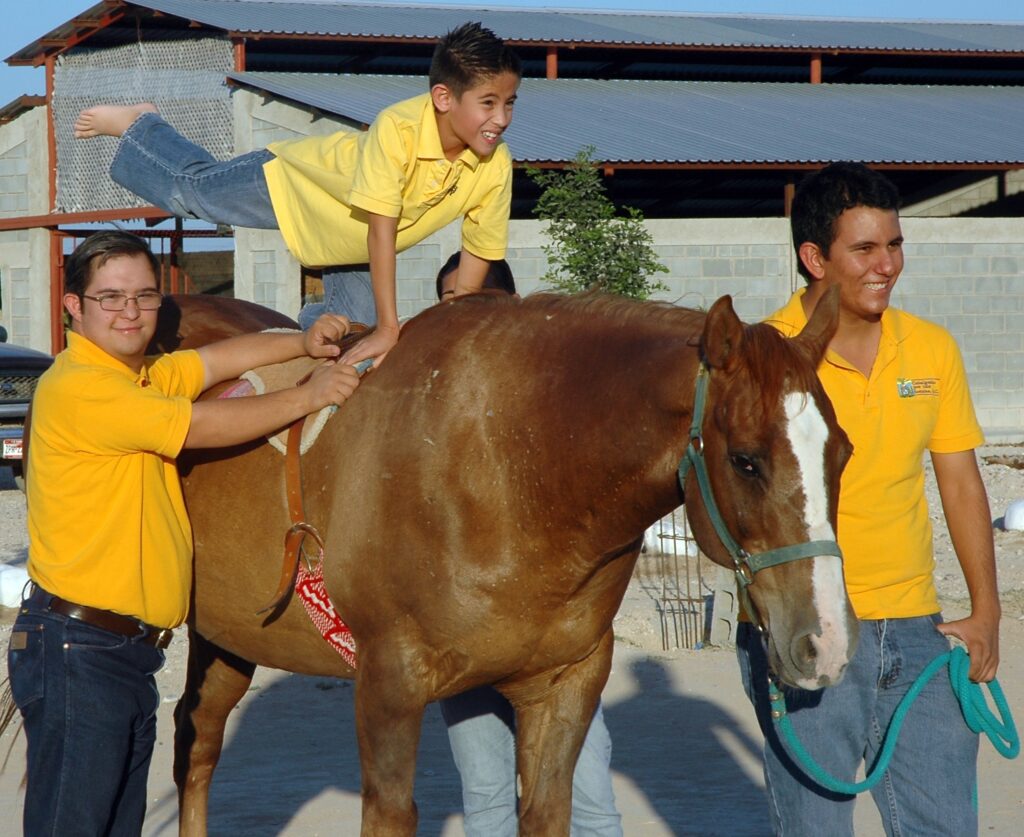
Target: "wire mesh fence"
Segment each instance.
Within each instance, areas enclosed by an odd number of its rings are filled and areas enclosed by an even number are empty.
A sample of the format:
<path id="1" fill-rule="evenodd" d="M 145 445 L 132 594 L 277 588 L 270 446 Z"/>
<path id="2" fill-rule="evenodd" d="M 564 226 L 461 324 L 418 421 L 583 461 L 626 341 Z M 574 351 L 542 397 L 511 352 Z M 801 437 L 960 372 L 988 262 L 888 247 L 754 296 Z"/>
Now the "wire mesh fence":
<path id="1" fill-rule="evenodd" d="M 130 105 L 150 101 L 182 135 L 209 151 L 217 159 L 227 159 L 235 153 L 232 108 L 225 75 L 234 69 L 231 43 L 222 38 L 198 38 L 186 40 L 146 40 L 141 36 L 137 42 L 95 49 L 78 48 L 63 54 L 55 63 L 52 105 L 58 163 L 56 210 L 66 212 L 84 212 L 145 206 L 145 202 L 111 181 L 108 172 L 118 143 L 114 137 L 97 137 L 85 141 L 73 139 L 73 124 L 81 110 L 101 104 Z"/>
<path id="2" fill-rule="evenodd" d="M 679 648 L 698 649 L 708 643 L 716 645 L 732 645 L 735 639 L 736 597 L 732 572 L 716 564 L 701 553 L 690 531 L 683 507 L 679 507 L 646 530 L 643 549 L 636 570 L 641 585 L 654 600 L 659 614 L 663 649 Z"/>

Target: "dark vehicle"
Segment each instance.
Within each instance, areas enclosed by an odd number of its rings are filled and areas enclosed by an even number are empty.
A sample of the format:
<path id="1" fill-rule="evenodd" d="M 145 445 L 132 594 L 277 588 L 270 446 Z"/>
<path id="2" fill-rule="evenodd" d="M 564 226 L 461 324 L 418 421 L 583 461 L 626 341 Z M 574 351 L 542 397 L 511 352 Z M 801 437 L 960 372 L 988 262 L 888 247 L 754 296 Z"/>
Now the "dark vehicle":
<path id="1" fill-rule="evenodd" d="M 6 331 L 0 327 L 0 443 L 2 447 L 2 465 L 11 467 L 17 485 L 24 490 L 23 449 L 23 432 L 26 414 L 39 377 L 54 361 L 50 355 L 35 350 L 6 343 Z"/>

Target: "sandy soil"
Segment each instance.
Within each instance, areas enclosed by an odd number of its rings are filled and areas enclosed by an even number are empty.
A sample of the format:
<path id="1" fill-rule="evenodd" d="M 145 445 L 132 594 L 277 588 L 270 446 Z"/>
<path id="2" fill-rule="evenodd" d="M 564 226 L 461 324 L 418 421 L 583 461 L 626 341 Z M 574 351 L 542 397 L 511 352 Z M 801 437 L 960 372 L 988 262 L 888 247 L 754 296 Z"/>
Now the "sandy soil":
<path id="1" fill-rule="evenodd" d="M 614 743 L 613 767 L 616 795 L 626 835 L 767 835 L 769 831 L 759 756 L 761 737 L 740 687 L 733 651 L 706 646 L 701 650 L 661 650 L 662 628 L 656 605 L 658 587 L 647 582 L 654 558 L 644 558 L 616 621 L 617 639 L 613 672 L 604 693 L 605 713 Z M 358 757 L 352 724 L 353 694 L 351 683 L 261 670 L 230 721 L 225 750 L 212 787 L 210 832 L 227 836 L 357 834 L 360 814 Z M 983 448 L 982 470 L 991 498 L 1004 609 L 1000 681 L 1020 724 L 1024 718 L 1024 533 L 1002 531 L 1001 518 L 1009 500 L 1024 497 L 1024 470 L 984 460 L 1024 458 L 1024 448 Z M 460 787 L 438 710 L 430 706 L 424 724 L 416 777 L 416 796 L 420 809 L 420 835 L 461 835 Z M 187 641 L 179 636 L 173 641 L 158 680 L 162 695 L 159 738 L 150 778 L 151 797 L 144 835 L 170 835 L 176 833 L 176 802 L 171 776 L 172 710 L 182 688 Z M 983 740 L 980 759 L 980 833 L 1018 835 L 1024 818 L 1024 760 L 1005 761 Z M 19 563 L 25 560 L 24 505 L 5 468 L 0 471 L 0 563 Z M 966 595 L 941 517 L 933 485 L 929 489 L 936 524 L 937 580 L 947 619 L 963 613 Z M 0 777 L 0 809 L 5 815 L 3 833 L 19 833 L 24 737 L 8 732 L 0 741 L 0 754 L 11 753 Z M 868 797 L 859 798 L 856 813 L 857 835 L 882 834 L 880 823 Z M 5 648 L 14 611 L 0 609 L 0 647 Z"/>

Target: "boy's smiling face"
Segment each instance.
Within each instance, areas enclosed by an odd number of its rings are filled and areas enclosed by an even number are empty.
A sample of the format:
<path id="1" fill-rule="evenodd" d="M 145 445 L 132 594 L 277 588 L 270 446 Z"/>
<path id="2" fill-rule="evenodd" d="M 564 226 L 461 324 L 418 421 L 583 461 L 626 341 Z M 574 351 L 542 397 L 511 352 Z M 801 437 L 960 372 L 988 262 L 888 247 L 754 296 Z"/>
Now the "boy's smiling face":
<path id="1" fill-rule="evenodd" d="M 894 210 L 856 206 L 842 212 L 836 219 L 834 240 L 824 255 L 816 245 L 808 243 L 801 248 L 801 255 L 813 277 L 821 286 L 819 294 L 832 285 L 839 285 L 841 289 L 841 322 L 848 321 L 878 322 L 889 304 L 892 291 L 903 268 L 903 238 L 898 213 Z"/>
<path id="2" fill-rule="evenodd" d="M 85 337 L 108 354 L 138 372 L 144 361 L 146 348 L 155 331 L 158 314 L 158 310 L 140 310 L 134 298 L 122 311 L 111 312 L 102 309 L 98 301 L 69 293 L 64 296 L 64 304 L 72 319 L 72 329 Z M 149 261 L 143 254 L 112 256 L 99 267 L 93 270 L 85 292 L 92 298 L 117 293 L 132 297 L 142 292 L 158 292 L 157 280 Z"/>
<path id="3" fill-rule="evenodd" d="M 483 158 L 490 156 L 500 141 L 503 133 L 511 122 L 514 104 L 521 79 L 518 75 L 506 72 L 482 80 L 464 91 L 461 96 L 455 96 L 448 86 L 440 84 L 434 86 L 431 91 L 442 146 L 447 159 L 454 160 L 467 147 Z"/>

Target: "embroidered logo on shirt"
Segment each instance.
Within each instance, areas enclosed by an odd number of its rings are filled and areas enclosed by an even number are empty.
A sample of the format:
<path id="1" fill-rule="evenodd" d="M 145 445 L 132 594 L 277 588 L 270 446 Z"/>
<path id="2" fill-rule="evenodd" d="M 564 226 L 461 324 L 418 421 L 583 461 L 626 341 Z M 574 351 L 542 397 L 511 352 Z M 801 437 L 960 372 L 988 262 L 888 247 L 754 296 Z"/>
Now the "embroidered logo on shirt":
<path id="1" fill-rule="evenodd" d="M 911 379 L 897 378 L 897 390 L 899 398 L 908 398 L 918 396 L 926 396 L 937 397 L 939 393 L 938 384 L 938 379 L 934 378 L 916 379 Z"/>

